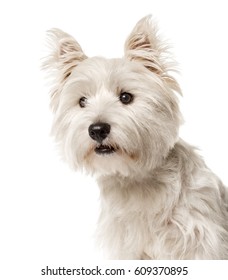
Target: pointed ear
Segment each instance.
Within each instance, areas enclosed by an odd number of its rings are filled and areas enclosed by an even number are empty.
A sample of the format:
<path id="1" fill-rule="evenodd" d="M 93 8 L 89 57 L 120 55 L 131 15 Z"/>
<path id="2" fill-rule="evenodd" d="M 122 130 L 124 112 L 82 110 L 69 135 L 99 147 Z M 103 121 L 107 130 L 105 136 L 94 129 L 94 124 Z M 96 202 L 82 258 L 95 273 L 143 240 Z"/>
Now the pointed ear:
<path id="1" fill-rule="evenodd" d="M 51 70 L 59 70 L 62 74 L 62 79 L 67 78 L 71 73 L 72 69 L 76 66 L 82 61 L 88 57 L 83 53 L 83 52 L 79 44 L 73 37 L 57 28 L 53 28 L 47 32 L 48 42 L 51 49 L 51 53 L 45 60 L 43 64 L 43 68 L 48 68 Z"/>
<path id="2" fill-rule="evenodd" d="M 159 38 L 157 29 L 156 24 L 151 22 L 151 16 L 148 16 L 141 19 L 136 25 L 131 33 L 127 39 L 125 43 L 125 57 L 130 60 L 139 62 L 152 72 L 160 76 L 163 81 L 173 90 L 181 95 L 181 90 L 179 85 L 175 78 L 169 72 L 177 72 L 175 68 L 175 63 L 169 55 L 168 48 Z"/>
<path id="3" fill-rule="evenodd" d="M 76 40 L 68 34 L 60 30 L 55 28 L 48 31 L 47 34 L 47 42 L 51 51 L 49 55 L 43 59 L 42 68 L 48 71 L 53 81 L 53 86 L 51 90 L 51 104 L 55 112 L 57 108 L 59 103 L 59 97 L 66 80 L 70 75 L 73 69 L 81 62 L 87 58 L 87 57 L 82 50 L 80 46 Z"/>
<path id="4" fill-rule="evenodd" d="M 136 25 L 131 33 L 127 39 L 125 43 L 125 57 L 130 60 L 134 60 L 139 62 L 143 64 L 147 68 L 151 71 L 161 75 L 165 70 L 165 66 L 162 60 L 162 56 L 166 49 L 161 43 L 158 37 L 156 25 L 151 23 L 151 16 L 148 16 L 141 19 Z"/>

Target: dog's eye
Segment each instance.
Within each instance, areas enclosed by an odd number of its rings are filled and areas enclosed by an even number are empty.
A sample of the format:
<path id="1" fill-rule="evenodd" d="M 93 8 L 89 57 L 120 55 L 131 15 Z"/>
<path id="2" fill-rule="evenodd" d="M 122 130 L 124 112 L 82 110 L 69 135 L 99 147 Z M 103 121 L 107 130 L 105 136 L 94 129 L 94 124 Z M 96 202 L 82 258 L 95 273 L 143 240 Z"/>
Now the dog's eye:
<path id="1" fill-rule="evenodd" d="M 129 93 L 125 92 L 124 92 L 120 94 L 119 98 L 122 103 L 126 105 L 132 102 L 133 100 L 133 95 Z"/>
<path id="2" fill-rule="evenodd" d="M 79 104 L 81 108 L 84 108 L 85 107 L 87 102 L 87 98 L 86 97 L 82 97 L 81 99 L 80 97 Z"/>

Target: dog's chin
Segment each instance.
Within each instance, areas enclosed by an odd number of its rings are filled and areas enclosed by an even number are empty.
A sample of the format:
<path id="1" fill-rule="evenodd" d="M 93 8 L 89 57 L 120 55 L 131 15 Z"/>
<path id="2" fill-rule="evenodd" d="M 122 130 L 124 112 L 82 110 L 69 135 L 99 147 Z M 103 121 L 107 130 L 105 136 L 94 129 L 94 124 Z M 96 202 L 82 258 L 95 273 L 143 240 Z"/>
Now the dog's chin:
<path id="1" fill-rule="evenodd" d="M 84 161 L 86 170 L 90 173 L 101 175 L 115 174 L 118 173 L 128 177 L 132 165 L 134 164 L 135 160 L 134 156 L 116 145 L 109 145 L 97 144 L 89 149 Z"/>

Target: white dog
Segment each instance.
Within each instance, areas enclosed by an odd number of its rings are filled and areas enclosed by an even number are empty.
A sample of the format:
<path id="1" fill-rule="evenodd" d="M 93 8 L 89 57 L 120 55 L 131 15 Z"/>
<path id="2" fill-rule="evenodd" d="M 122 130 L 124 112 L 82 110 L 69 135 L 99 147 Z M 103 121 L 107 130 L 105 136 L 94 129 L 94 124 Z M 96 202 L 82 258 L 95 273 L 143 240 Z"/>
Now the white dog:
<path id="1" fill-rule="evenodd" d="M 87 58 L 80 46 L 71 36 L 57 29 L 49 30 L 49 40 L 52 46 L 52 53 L 46 59 L 44 66 L 51 71 L 54 83 L 51 92 L 51 105 L 54 112 L 53 133 L 64 158 L 75 170 L 82 169 L 96 175 L 100 189 L 102 210 L 99 221 L 98 234 L 99 240 L 111 259 L 228 259 L 228 193 L 220 180 L 207 167 L 194 148 L 179 138 L 178 133 L 182 118 L 178 105 L 177 94 L 181 92 L 178 83 L 170 73 L 173 66 L 172 60 L 168 57 L 167 47 L 160 42 L 155 26 L 151 22 L 150 17 L 145 17 L 139 21 L 126 41 L 124 58 L 106 59 L 102 57 Z"/>

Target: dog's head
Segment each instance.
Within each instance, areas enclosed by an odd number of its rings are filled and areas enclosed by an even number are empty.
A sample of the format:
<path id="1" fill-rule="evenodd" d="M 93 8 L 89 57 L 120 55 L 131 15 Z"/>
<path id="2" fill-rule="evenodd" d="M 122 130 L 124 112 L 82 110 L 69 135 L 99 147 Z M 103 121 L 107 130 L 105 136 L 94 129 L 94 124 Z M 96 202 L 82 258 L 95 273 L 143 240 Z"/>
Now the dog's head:
<path id="1" fill-rule="evenodd" d="M 170 74 L 172 65 L 167 55 L 167 49 L 159 40 L 156 29 L 151 22 L 150 17 L 145 17 L 138 22 L 125 43 L 125 54 L 123 58 L 115 59 L 107 59 L 100 57 L 87 58 L 80 46 L 71 36 L 57 29 L 49 31 L 49 38 L 53 48 L 52 54 L 46 59 L 45 66 L 52 72 L 54 79 L 54 85 L 51 91 L 51 104 L 55 115 L 53 125 L 53 134 L 60 146 L 63 156 L 74 169 L 82 168 L 92 173 L 109 174 L 119 173 L 125 176 L 136 175 L 140 172 L 148 171 L 160 165 L 177 140 L 179 127 L 181 120 L 176 93 L 180 91 L 178 83 Z"/>

